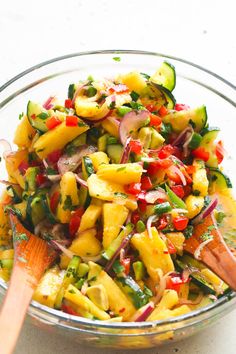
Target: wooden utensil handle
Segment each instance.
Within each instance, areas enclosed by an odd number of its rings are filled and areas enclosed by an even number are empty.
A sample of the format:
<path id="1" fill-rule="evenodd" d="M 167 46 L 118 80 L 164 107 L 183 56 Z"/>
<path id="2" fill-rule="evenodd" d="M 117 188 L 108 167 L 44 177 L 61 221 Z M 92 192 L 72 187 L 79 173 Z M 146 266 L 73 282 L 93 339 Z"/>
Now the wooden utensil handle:
<path id="1" fill-rule="evenodd" d="M 29 278 L 26 272 L 19 267 L 16 266 L 13 271 L 7 293 L 4 300 L 1 308 L 0 317 L 0 354 L 9 354 L 13 353 L 26 313 L 30 302 L 34 292 L 34 286 L 30 284 L 27 278 Z"/>

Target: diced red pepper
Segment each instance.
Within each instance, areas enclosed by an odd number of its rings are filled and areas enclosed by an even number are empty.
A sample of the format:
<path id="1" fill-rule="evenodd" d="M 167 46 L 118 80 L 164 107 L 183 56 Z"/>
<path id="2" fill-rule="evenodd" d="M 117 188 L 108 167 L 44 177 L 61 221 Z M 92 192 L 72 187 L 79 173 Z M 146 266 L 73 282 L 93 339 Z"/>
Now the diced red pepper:
<path id="1" fill-rule="evenodd" d="M 185 177 L 187 184 L 192 184 L 192 179 L 189 175 L 185 168 L 180 166 L 180 169 L 183 174 Z"/>
<path id="2" fill-rule="evenodd" d="M 79 208 L 79 209 L 72 213 L 71 218 L 69 224 L 69 232 L 72 237 L 74 237 L 78 230 L 81 222 L 81 218 L 84 212 L 84 210 L 83 208 Z"/>
<path id="3" fill-rule="evenodd" d="M 223 145 L 222 141 L 219 141 L 216 145 L 215 153 L 218 161 L 218 165 L 219 164 L 223 161 L 224 157 L 223 150 Z"/>
<path id="4" fill-rule="evenodd" d="M 210 156 L 209 152 L 204 149 L 204 148 L 200 146 L 201 147 L 196 148 L 198 149 L 192 150 L 192 155 L 197 158 L 201 159 L 206 162 L 208 161 Z"/>
<path id="5" fill-rule="evenodd" d="M 167 169 L 166 172 L 167 175 L 169 179 L 170 180 L 176 184 L 182 184 L 182 181 L 180 177 L 177 173 L 172 171 L 171 169 Z"/>
<path id="6" fill-rule="evenodd" d="M 53 213 L 55 213 L 59 202 L 60 196 L 60 195 L 59 191 L 55 191 L 52 195 L 50 199 L 50 208 Z"/>
<path id="7" fill-rule="evenodd" d="M 162 122 L 161 118 L 159 116 L 152 114 L 150 116 L 150 126 L 159 126 Z"/>
<path id="8" fill-rule="evenodd" d="M 166 169 L 172 165 L 174 163 L 171 160 L 167 159 L 162 159 L 164 160 L 159 160 L 152 162 L 150 162 L 147 169 L 147 173 L 151 176 L 153 176 L 161 169 Z"/>
<path id="9" fill-rule="evenodd" d="M 152 112 L 157 111 L 157 106 L 156 106 L 152 104 L 149 104 L 145 106 L 148 111 L 152 113 Z"/>
<path id="10" fill-rule="evenodd" d="M 44 184 L 47 180 L 47 178 L 43 173 L 39 173 L 38 175 L 37 173 L 36 180 L 37 186 L 39 187 Z"/>
<path id="11" fill-rule="evenodd" d="M 48 118 L 45 124 L 46 124 L 47 128 L 50 130 L 54 129 L 54 128 L 62 123 L 62 122 L 58 117 L 54 116 L 53 116 L 49 118 Z"/>
<path id="12" fill-rule="evenodd" d="M 124 272 L 127 276 L 129 274 L 130 270 L 130 258 L 123 258 L 120 262 L 121 264 L 124 268 Z"/>
<path id="13" fill-rule="evenodd" d="M 131 216 L 131 221 L 135 226 L 136 224 L 140 219 L 140 216 L 138 211 L 134 211 Z"/>
<path id="14" fill-rule="evenodd" d="M 53 164 L 57 163 L 59 159 L 62 155 L 62 150 L 56 150 L 52 152 L 47 155 L 47 161 L 52 164 Z"/>
<path id="15" fill-rule="evenodd" d="M 161 117 L 163 117 L 168 114 L 168 109 L 164 106 L 163 106 L 159 109 L 158 113 L 159 113 Z"/>
<path id="16" fill-rule="evenodd" d="M 145 211 L 146 213 L 147 203 L 145 200 L 140 201 L 138 202 L 139 210 L 144 213 Z"/>
<path id="17" fill-rule="evenodd" d="M 140 193 L 141 191 L 141 183 L 132 183 L 130 184 L 125 186 L 125 191 L 129 194 L 136 195 Z"/>
<path id="18" fill-rule="evenodd" d="M 174 147 L 172 145 L 168 144 L 168 145 L 163 146 L 158 153 L 158 157 L 161 159 L 165 159 L 171 155 L 172 155 L 174 151 Z"/>
<path id="19" fill-rule="evenodd" d="M 74 127 L 78 126 L 78 117 L 76 116 L 66 116 L 66 126 L 70 127 Z"/>
<path id="20" fill-rule="evenodd" d="M 28 162 L 24 161 L 23 161 L 19 164 L 18 169 L 20 171 L 21 175 L 25 175 L 26 171 L 29 167 L 29 166 Z"/>
<path id="21" fill-rule="evenodd" d="M 65 108 L 69 109 L 72 108 L 73 104 L 72 105 L 72 100 L 70 99 L 66 99 L 65 102 Z"/>
<path id="22" fill-rule="evenodd" d="M 196 167 L 192 165 L 186 165 L 185 168 L 188 174 L 191 175 L 194 173 L 195 173 L 196 169 Z"/>
<path id="23" fill-rule="evenodd" d="M 175 254 L 177 251 L 174 245 L 171 241 L 172 240 L 167 239 L 167 243 L 168 253 L 171 254 Z"/>
<path id="24" fill-rule="evenodd" d="M 130 150 L 130 152 L 132 152 L 136 154 L 140 154 L 142 151 L 142 143 L 141 145 L 140 141 L 136 140 L 131 140 L 129 144 Z"/>
<path id="25" fill-rule="evenodd" d="M 164 215 L 160 217 L 158 227 L 157 225 L 158 230 L 162 230 L 166 228 L 168 224 L 168 223 L 167 219 L 165 215 Z"/>
<path id="26" fill-rule="evenodd" d="M 32 114 L 31 117 L 31 119 L 35 120 L 36 118 L 36 114 Z"/>
<path id="27" fill-rule="evenodd" d="M 173 275 L 175 276 L 171 276 L 167 277 L 166 282 L 166 289 L 169 289 L 174 290 L 178 292 L 179 292 L 180 288 L 181 285 L 185 283 L 182 279 L 180 275 Z"/>
<path id="28" fill-rule="evenodd" d="M 152 189 L 153 185 L 150 178 L 147 176 L 142 176 L 141 181 L 141 189 L 147 191 L 145 190 L 149 190 Z"/>
<path id="29" fill-rule="evenodd" d="M 178 231 L 182 231 L 183 230 L 187 227 L 189 219 L 187 217 L 183 216 L 179 216 L 179 217 L 173 219 L 173 224 L 174 228 Z"/>
<path id="30" fill-rule="evenodd" d="M 189 110 L 190 108 L 191 107 L 185 104 L 176 103 L 175 107 L 174 108 L 176 111 Z"/>
<path id="31" fill-rule="evenodd" d="M 79 316 L 79 314 L 71 307 L 67 305 L 66 305 L 63 303 L 61 307 L 61 310 L 66 313 L 72 315 Z"/>
<path id="32" fill-rule="evenodd" d="M 180 198 L 182 199 L 185 195 L 185 193 L 184 189 L 182 185 L 174 185 L 176 186 L 172 186 L 171 188 L 174 193 Z"/>
<path id="33" fill-rule="evenodd" d="M 184 189 L 185 194 L 184 197 L 186 197 L 191 194 L 192 190 L 192 187 L 189 185 L 187 185 L 183 187 Z"/>

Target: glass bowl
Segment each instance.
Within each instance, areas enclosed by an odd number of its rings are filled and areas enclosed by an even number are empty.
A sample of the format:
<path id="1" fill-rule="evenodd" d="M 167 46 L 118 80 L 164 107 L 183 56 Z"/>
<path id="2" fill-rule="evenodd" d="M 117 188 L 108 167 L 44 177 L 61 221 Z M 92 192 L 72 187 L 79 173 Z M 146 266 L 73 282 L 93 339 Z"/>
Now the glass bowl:
<path id="1" fill-rule="evenodd" d="M 223 165 L 233 181 L 236 179 L 236 165 L 232 158 L 236 155 L 236 148 L 234 130 L 236 110 L 235 95 L 235 87 L 219 76 L 199 66 L 181 59 L 156 53 L 138 51 L 114 50 L 77 53 L 53 59 L 35 66 L 14 77 L 0 88 L 0 137 L 12 141 L 19 114 L 26 109 L 27 102 L 31 99 L 35 101 L 45 101 L 51 94 L 65 99 L 69 83 L 85 78 L 89 75 L 96 77 L 109 77 L 119 73 L 134 70 L 147 73 L 154 73 L 159 64 L 164 60 L 171 62 L 176 67 L 177 83 L 174 93 L 178 103 L 185 103 L 194 106 L 205 104 L 207 108 L 210 124 L 220 126 L 226 149 L 230 154 Z M 119 348 L 146 348 L 161 345 L 169 341 L 182 339 L 195 333 L 210 325 L 233 309 L 236 304 L 236 295 L 233 291 L 211 304 L 203 308 L 182 316 L 163 321 L 135 323 L 107 323 L 100 321 L 86 319 L 66 314 L 32 301 L 28 311 L 27 319 L 36 325 L 51 332 L 56 332 L 70 337 L 76 342 L 100 347 Z M 8 284 L 0 279 L 0 292 L 2 297 L 5 293 Z M 0 179 L 6 179 L 6 173 L 1 165 L 0 174 Z M 113 59 L 120 56 L 119 61 Z"/>

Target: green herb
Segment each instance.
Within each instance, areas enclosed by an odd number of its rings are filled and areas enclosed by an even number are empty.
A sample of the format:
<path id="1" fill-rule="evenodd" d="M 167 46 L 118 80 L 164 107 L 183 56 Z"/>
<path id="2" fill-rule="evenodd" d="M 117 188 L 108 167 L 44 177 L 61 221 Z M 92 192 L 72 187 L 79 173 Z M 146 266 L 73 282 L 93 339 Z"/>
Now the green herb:
<path id="1" fill-rule="evenodd" d="M 142 220 L 138 220 L 138 222 L 136 224 L 136 229 L 138 233 L 141 233 L 145 231 L 146 229 L 146 227 L 143 221 Z"/>
<path id="2" fill-rule="evenodd" d="M 131 97 L 134 102 L 136 102 L 138 100 L 139 96 L 140 95 L 136 92 L 134 91 L 133 90 L 130 94 Z"/>
<path id="3" fill-rule="evenodd" d="M 41 113 L 37 115 L 37 117 L 43 120 L 46 120 L 49 116 L 50 115 L 46 112 L 41 112 Z"/>
<path id="4" fill-rule="evenodd" d="M 110 103 L 109 107 L 112 111 L 113 108 L 114 110 L 116 105 L 116 100 L 114 100 Z"/>
<path id="5" fill-rule="evenodd" d="M 117 108 L 117 112 L 118 116 L 122 117 L 133 109 L 129 108 L 131 107 L 122 106 Z"/>
<path id="6" fill-rule="evenodd" d="M 49 175 L 57 175 L 58 173 L 56 170 L 50 167 L 47 167 L 46 170 L 46 174 Z"/>
<path id="7" fill-rule="evenodd" d="M 73 210 L 73 206 L 71 196 L 67 195 L 65 201 L 64 200 L 63 210 L 71 210 L 69 211 Z"/>
<path id="8" fill-rule="evenodd" d="M 170 189 L 168 185 L 165 186 L 167 194 L 171 202 L 175 208 L 187 209 L 185 202 L 180 198 Z"/>
<path id="9" fill-rule="evenodd" d="M 24 112 L 22 112 L 21 114 L 20 112 L 18 119 L 21 120 L 24 116 Z"/>
<path id="10" fill-rule="evenodd" d="M 72 100 L 75 92 L 76 88 L 75 84 L 70 84 L 68 88 L 68 98 Z"/>
<path id="11" fill-rule="evenodd" d="M 116 170 L 118 172 L 123 171 L 127 168 L 125 166 L 123 167 L 121 167 Z"/>
<path id="12" fill-rule="evenodd" d="M 89 282 L 96 281 L 97 277 L 98 276 L 94 276 L 89 279 L 88 280 Z"/>
<path id="13" fill-rule="evenodd" d="M 154 212 L 159 215 L 170 212 L 172 209 L 172 208 L 169 202 L 163 202 L 165 203 L 158 204 L 154 206 Z"/>
<path id="14" fill-rule="evenodd" d="M 140 73 L 145 79 L 149 80 L 150 79 L 150 75 L 149 75 L 145 73 L 140 72 Z"/>
<path id="15" fill-rule="evenodd" d="M 186 239 L 190 239 L 188 238 L 192 237 L 194 228 L 192 225 L 188 225 L 184 231 L 183 232 Z"/>
<path id="16" fill-rule="evenodd" d="M 76 288 L 80 290 L 82 287 L 85 281 L 85 279 L 84 278 L 80 278 L 74 285 Z"/>
<path id="17" fill-rule="evenodd" d="M 14 242 L 19 241 L 24 241 L 22 240 L 28 241 L 28 236 L 24 233 L 21 234 L 15 233 L 14 232 L 13 237 Z"/>
<path id="18" fill-rule="evenodd" d="M 120 192 L 116 192 L 113 194 L 117 197 L 123 198 L 124 199 L 128 198 L 128 195 L 124 193 Z"/>
<path id="19" fill-rule="evenodd" d="M 225 213 L 221 211 L 217 211 L 216 215 L 215 215 L 218 226 L 222 224 L 223 221 L 226 216 L 226 215 Z"/>
<path id="20" fill-rule="evenodd" d="M 166 124 L 162 122 L 160 130 L 160 134 L 165 138 L 166 142 L 168 142 L 169 137 L 173 130 L 171 125 L 170 123 L 166 123 Z"/>
<path id="21" fill-rule="evenodd" d="M 121 57 L 113 57 L 113 60 L 117 62 L 120 62 L 121 61 Z"/>
<path id="22" fill-rule="evenodd" d="M 18 257 L 18 259 L 20 262 L 27 263 L 27 260 L 23 257 Z"/>
<path id="23" fill-rule="evenodd" d="M 112 268 L 113 268 L 113 271 L 117 274 L 119 274 L 123 272 L 124 271 L 124 267 L 123 267 L 118 259 L 116 260 L 115 261 Z"/>
<path id="24" fill-rule="evenodd" d="M 95 87 L 91 86 L 90 85 L 86 91 L 87 98 L 88 97 L 92 97 L 96 95 L 97 91 L 97 89 Z"/>
<path id="25" fill-rule="evenodd" d="M 210 232 L 211 231 L 206 231 L 205 233 L 200 236 L 200 237 L 203 242 L 210 239 L 213 239 L 213 237 Z"/>
<path id="26" fill-rule="evenodd" d="M 192 127 L 194 130 L 196 127 L 196 126 L 195 122 L 191 119 L 190 118 L 189 123 Z"/>
<path id="27" fill-rule="evenodd" d="M 79 127 L 83 127 L 87 125 L 86 123 L 82 121 L 78 121 L 78 125 Z"/>
<path id="28" fill-rule="evenodd" d="M 192 192 L 194 196 L 200 196 L 200 191 L 198 190 L 193 190 L 193 192 Z"/>
<path id="29" fill-rule="evenodd" d="M 107 145 L 117 144 L 117 138 L 113 136 L 109 136 L 107 139 Z"/>
<path id="30" fill-rule="evenodd" d="M 44 148 L 40 149 L 39 150 L 38 148 L 37 153 L 44 151 Z"/>
<path id="31" fill-rule="evenodd" d="M 206 208 L 211 202 L 211 200 L 209 196 L 206 196 L 204 199 L 204 208 Z"/>
<path id="32" fill-rule="evenodd" d="M 75 289 L 70 289 L 68 292 L 72 294 L 76 294 L 77 293 L 73 290 Z"/>
<path id="33" fill-rule="evenodd" d="M 131 105 L 132 109 L 137 110 L 144 110 L 145 108 L 143 105 L 137 102 L 132 101 L 131 103 L 130 101 L 130 107 Z"/>
<path id="34" fill-rule="evenodd" d="M 149 300 L 153 295 L 153 294 L 151 290 L 145 285 L 144 286 L 143 290 L 144 294 L 148 297 Z"/>

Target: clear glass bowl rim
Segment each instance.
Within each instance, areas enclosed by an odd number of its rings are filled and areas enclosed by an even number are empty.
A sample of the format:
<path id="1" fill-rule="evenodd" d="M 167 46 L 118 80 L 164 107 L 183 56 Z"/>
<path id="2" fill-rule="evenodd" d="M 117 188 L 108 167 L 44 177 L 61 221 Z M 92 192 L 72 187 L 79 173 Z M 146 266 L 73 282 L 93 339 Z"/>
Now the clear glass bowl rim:
<path id="1" fill-rule="evenodd" d="M 70 329 L 72 324 L 90 326 L 102 329 L 118 329 L 122 330 L 129 329 L 153 329 L 160 326 L 160 328 L 165 325 L 176 324 L 181 323 L 181 328 L 187 327 L 191 325 L 191 320 L 193 321 L 198 319 L 200 321 L 202 316 L 205 317 L 208 313 L 208 319 L 214 316 L 217 310 L 223 311 L 225 306 L 229 307 L 231 302 L 232 307 L 236 305 L 236 292 L 230 291 L 229 293 L 224 295 L 215 302 L 198 310 L 192 311 L 190 313 L 166 320 L 142 322 L 114 322 L 112 323 L 95 320 L 91 320 L 67 314 L 61 311 L 50 308 L 35 301 L 32 301 L 29 308 L 33 310 L 34 316 L 37 315 L 36 311 L 40 311 L 42 314 L 54 316 L 55 320 L 63 321 L 56 324 L 59 326 L 65 327 L 67 322 Z M 27 75 L 36 70 L 57 62 L 82 56 L 90 56 L 102 54 L 110 54 L 117 55 L 121 54 L 155 56 L 176 61 L 193 67 L 211 76 L 220 81 L 231 89 L 236 90 L 236 86 L 219 75 L 199 65 L 187 60 L 161 53 L 138 50 L 110 49 L 108 50 L 99 50 L 79 52 L 63 55 L 37 64 L 27 69 L 13 77 L 0 87 L 0 93 L 2 92 L 12 84 Z M 19 91 L 14 94 L 9 96 L 10 100 L 4 99 L 0 104 L 0 109 L 16 95 L 22 93 Z M 7 284 L 0 278 L 0 290 L 4 292 L 7 290 Z M 236 102 L 226 96 L 222 96 L 235 107 L 236 107 Z M 79 330 L 76 326 L 72 329 Z"/>

